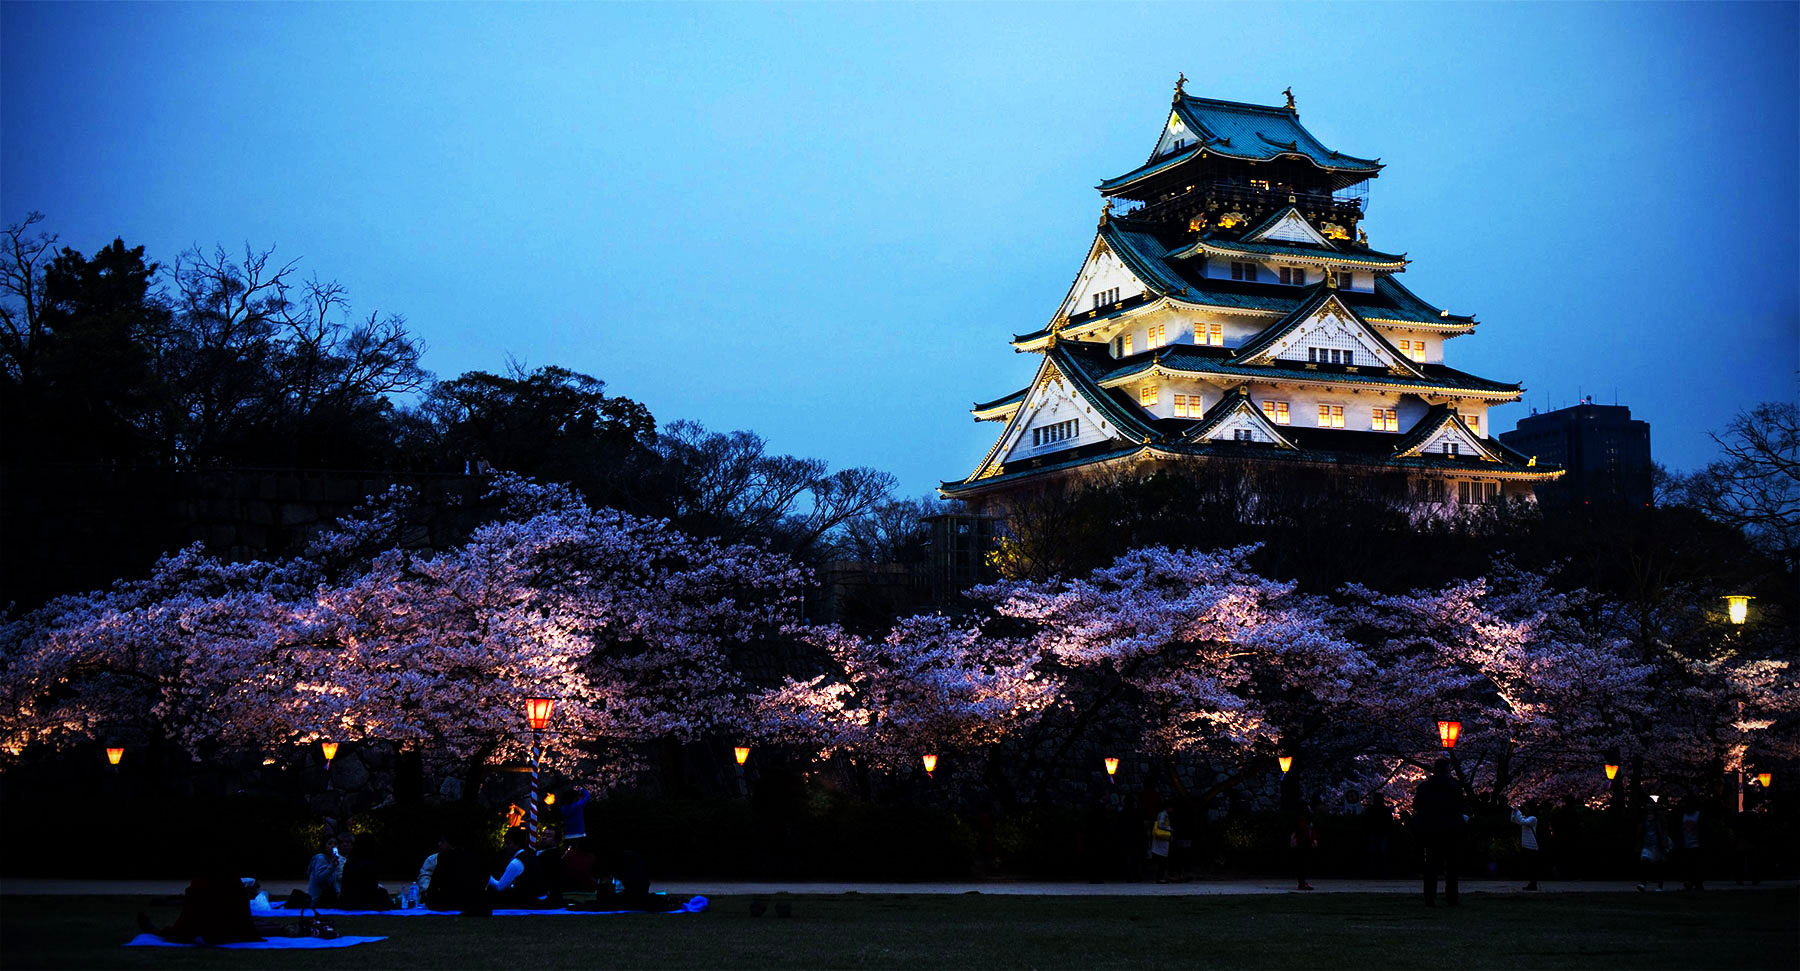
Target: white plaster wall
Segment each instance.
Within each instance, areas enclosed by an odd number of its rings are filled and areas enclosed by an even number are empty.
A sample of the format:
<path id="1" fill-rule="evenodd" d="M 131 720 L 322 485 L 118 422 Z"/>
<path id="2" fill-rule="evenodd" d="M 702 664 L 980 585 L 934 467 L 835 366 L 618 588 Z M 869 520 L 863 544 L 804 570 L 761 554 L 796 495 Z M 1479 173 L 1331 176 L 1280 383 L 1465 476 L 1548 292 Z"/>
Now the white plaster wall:
<path id="1" fill-rule="evenodd" d="M 1400 340 L 1423 341 L 1426 346 L 1425 355 L 1423 363 L 1443 364 L 1443 350 L 1444 338 L 1438 335 L 1416 332 L 1401 328 L 1377 326 L 1373 328 L 1398 349 Z M 1415 360 L 1407 355 L 1408 361 Z"/>
<path id="2" fill-rule="evenodd" d="M 1093 310 L 1093 295 L 1117 287 L 1120 300 L 1142 294 L 1146 289 L 1143 283 L 1127 269 L 1115 254 L 1107 250 L 1096 255 L 1083 269 L 1072 292 L 1071 300 L 1058 311 L 1065 316 Z"/>
<path id="3" fill-rule="evenodd" d="M 1152 157 L 1159 157 L 1170 152 L 1183 150 L 1194 145 L 1198 137 L 1184 125 L 1172 109 Z M 1185 144 L 1177 149 L 1176 143 L 1185 139 Z"/>
<path id="4" fill-rule="evenodd" d="M 1009 441 L 1001 448 L 1002 461 L 1012 461 L 1044 455 L 1115 437 L 1116 431 L 1108 420 L 1094 411 L 1090 404 L 1071 392 L 1063 382 L 1053 380 L 1036 390 L 1024 405 L 1024 417 L 1012 431 Z M 1073 438 L 1033 447 L 1031 430 L 1069 420 L 1078 420 L 1078 434 Z"/>

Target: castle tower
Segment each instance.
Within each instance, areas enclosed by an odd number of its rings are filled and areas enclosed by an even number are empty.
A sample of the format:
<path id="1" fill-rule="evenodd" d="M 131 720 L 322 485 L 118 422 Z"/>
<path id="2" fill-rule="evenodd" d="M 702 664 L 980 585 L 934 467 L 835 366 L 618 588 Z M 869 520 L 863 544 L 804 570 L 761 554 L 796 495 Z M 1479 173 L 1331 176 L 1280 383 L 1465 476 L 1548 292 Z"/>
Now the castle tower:
<path id="1" fill-rule="evenodd" d="M 1491 434 L 1488 408 L 1520 399 L 1523 388 L 1462 372 L 1445 363 L 1448 341 L 1475 332 L 1477 321 L 1428 304 L 1398 282 L 1408 257 L 1372 249 L 1360 228 L 1369 188 L 1383 165 L 1326 148 L 1301 125 L 1294 103 L 1272 107 L 1189 97 L 1180 87 L 1147 163 L 1097 186 L 1105 201 L 1099 226 L 1075 281 L 1044 328 L 1012 339 L 1015 350 L 1039 355 L 1030 385 L 971 409 L 976 419 L 1004 424 L 998 440 L 967 479 L 942 484 L 941 493 L 979 508 L 1019 487 L 1101 466 L 1222 457 L 1343 472 L 1399 475 L 1419 502 L 1444 506 L 1532 494 L 1532 484 L 1561 474 L 1508 447 Z"/>

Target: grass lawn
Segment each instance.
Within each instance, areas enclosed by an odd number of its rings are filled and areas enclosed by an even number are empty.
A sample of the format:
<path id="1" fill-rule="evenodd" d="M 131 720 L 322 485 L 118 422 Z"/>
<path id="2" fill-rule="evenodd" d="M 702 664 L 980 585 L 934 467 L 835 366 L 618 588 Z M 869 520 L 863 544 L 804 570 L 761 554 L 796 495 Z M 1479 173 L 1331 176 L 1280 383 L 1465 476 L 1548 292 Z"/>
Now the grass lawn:
<path id="1" fill-rule="evenodd" d="M 332 951 L 231 951 L 119 947 L 136 933 L 132 915 L 151 901 L 132 897 L 6 897 L 0 908 L 0 968 L 30 968 L 745 968 L 1155 968 L 1160 967 L 1511 968 L 1800 968 L 1800 893 L 1773 890 L 1749 892 L 1466 896 L 1460 908 L 1425 909 L 1413 896 L 1375 895 L 1152 897 L 855 894 L 792 896 L 793 918 L 752 917 L 747 897 L 716 897 L 711 911 L 700 915 L 465 919 L 453 917 L 341 918 L 337 926 L 348 935 L 388 935 L 385 942 Z M 172 920 L 176 910 L 167 905 L 147 907 L 159 924 Z"/>

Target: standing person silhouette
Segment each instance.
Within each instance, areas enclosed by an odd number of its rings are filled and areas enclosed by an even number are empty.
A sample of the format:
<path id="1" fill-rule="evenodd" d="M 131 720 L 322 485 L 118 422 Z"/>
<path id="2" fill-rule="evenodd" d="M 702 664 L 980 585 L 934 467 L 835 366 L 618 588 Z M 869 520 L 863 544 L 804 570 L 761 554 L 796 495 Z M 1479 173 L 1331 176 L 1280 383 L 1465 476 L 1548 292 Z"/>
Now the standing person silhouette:
<path id="1" fill-rule="evenodd" d="M 1425 906 L 1434 906 L 1439 870 L 1443 870 L 1446 901 L 1451 906 L 1459 905 L 1459 888 L 1456 864 L 1458 846 L 1466 819 L 1462 789 L 1452 773 L 1453 763 L 1447 758 L 1439 758 L 1434 765 L 1432 775 L 1422 782 L 1415 791 L 1413 813 L 1424 855 L 1423 891 Z"/>

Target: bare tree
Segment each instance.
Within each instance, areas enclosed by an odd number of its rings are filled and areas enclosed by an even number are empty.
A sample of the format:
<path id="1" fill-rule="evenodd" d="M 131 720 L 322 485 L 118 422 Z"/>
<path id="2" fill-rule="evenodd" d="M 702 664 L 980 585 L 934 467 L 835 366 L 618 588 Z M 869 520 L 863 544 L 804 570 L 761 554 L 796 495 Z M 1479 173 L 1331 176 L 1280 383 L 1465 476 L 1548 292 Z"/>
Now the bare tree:
<path id="1" fill-rule="evenodd" d="M 1800 407 L 1791 402 L 1766 402 L 1735 417 L 1723 434 L 1712 435 L 1726 456 L 1680 481 L 1680 493 L 1693 505 L 1715 519 L 1741 528 L 1760 549 L 1778 558 L 1792 575 L 1800 568 Z"/>
<path id="2" fill-rule="evenodd" d="M 790 551 L 802 556 L 819 553 L 845 524 L 891 496 L 895 481 L 888 473 L 861 467 L 830 473 L 825 461 L 768 453 L 764 439 L 750 431 L 710 432 L 695 421 L 676 421 L 665 428 L 656 445 L 664 460 L 676 469 L 683 487 L 677 502 L 677 518 L 734 541 L 759 536 L 778 540 Z"/>
<path id="3" fill-rule="evenodd" d="M 36 376 L 36 354 L 41 349 L 45 333 L 44 308 L 44 266 L 53 255 L 58 236 L 40 231 L 34 234 L 31 229 L 45 219 L 42 213 L 33 211 L 22 221 L 0 230 L 0 289 L 0 373 L 12 384 L 31 386 Z"/>

